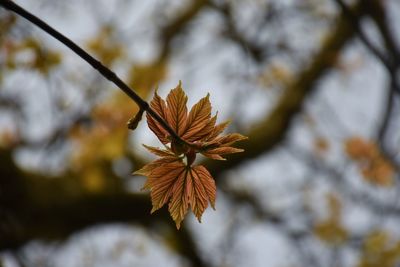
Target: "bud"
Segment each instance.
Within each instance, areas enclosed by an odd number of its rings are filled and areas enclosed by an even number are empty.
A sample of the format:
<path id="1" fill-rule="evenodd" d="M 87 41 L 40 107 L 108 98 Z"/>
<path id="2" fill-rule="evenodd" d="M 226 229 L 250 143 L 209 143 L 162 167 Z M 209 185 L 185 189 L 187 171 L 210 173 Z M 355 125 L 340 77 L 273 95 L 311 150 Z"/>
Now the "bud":
<path id="1" fill-rule="evenodd" d="M 186 153 L 187 161 L 187 165 L 190 166 L 192 165 L 196 158 L 196 154 L 195 150 L 191 149 L 188 149 L 190 150 Z"/>

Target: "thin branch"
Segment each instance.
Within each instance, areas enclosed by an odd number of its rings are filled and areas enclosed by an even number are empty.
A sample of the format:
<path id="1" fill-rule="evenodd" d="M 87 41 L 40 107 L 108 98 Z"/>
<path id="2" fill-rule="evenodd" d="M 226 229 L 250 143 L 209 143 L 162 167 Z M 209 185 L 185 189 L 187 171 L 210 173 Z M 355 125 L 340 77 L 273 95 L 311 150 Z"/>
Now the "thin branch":
<path id="1" fill-rule="evenodd" d="M 390 121 L 393 116 L 393 110 L 395 103 L 395 96 L 396 88 L 399 88 L 396 78 L 392 76 L 390 84 L 388 90 L 389 90 L 386 102 L 386 106 L 385 110 L 383 114 L 381 126 L 379 127 L 377 135 L 377 141 L 379 145 L 381 151 L 384 156 L 391 164 L 397 172 L 400 172 L 400 164 L 396 160 L 394 155 L 389 150 L 385 145 L 385 138 L 390 125 Z"/>
<path id="2" fill-rule="evenodd" d="M 330 32 L 326 42 L 315 55 L 307 67 L 298 74 L 298 78 L 294 80 L 288 85 L 272 111 L 259 124 L 255 125 L 247 135 L 252 137 L 241 146 L 246 151 L 240 155 L 231 154 L 228 161 L 221 162 L 209 161 L 206 163 L 208 170 L 216 177 L 230 169 L 235 167 L 244 162 L 269 152 L 284 140 L 290 128 L 292 120 L 301 110 L 304 102 L 317 88 L 318 82 L 331 68 L 334 62 L 334 58 L 354 35 L 356 31 L 350 25 L 343 13 L 338 16 L 338 22 Z M 355 13 L 362 15 L 362 0 L 354 7 Z"/>
<path id="3" fill-rule="evenodd" d="M 376 47 L 370 41 L 360 25 L 360 21 L 357 15 L 355 15 L 351 9 L 347 6 L 343 0 L 334 0 L 341 9 L 343 13 L 348 19 L 356 31 L 359 37 L 364 44 L 371 52 L 374 55 L 380 60 L 383 65 L 388 71 L 391 76 L 394 77 L 396 76 L 397 68 L 396 64 L 394 64 L 389 60 L 388 56 L 383 53 Z M 393 87 L 396 93 L 400 93 L 400 88 L 397 83 L 393 83 Z"/>
<path id="4" fill-rule="evenodd" d="M 393 63 L 398 67 L 400 64 L 400 48 L 396 41 L 394 37 L 395 35 L 392 31 L 389 25 L 388 20 L 388 16 L 385 8 L 382 1 L 376 0 L 370 0 L 369 3 L 370 7 L 368 11 L 371 15 L 371 17 L 375 22 L 380 31 L 386 46 L 388 50 L 391 54 L 391 59 Z"/>
<path id="5" fill-rule="evenodd" d="M 209 7 L 210 6 L 222 14 L 224 18 L 227 29 L 224 33 L 226 37 L 231 39 L 232 41 L 237 43 L 243 50 L 251 55 L 253 59 L 258 62 L 262 62 L 264 54 L 264 50 L 268 50 L 269 49 L 264 49 L 260 46 L 252 43 L 247 40 L 238 30 L 234 22 L 234 18 L 231 9 L 227 3 L 220 5 L 208 0 Z"/>
<path id="6" fill-rule="evenodd" d="M 390 85 L 386 109 L 383 117 L 383 121 L 378 133 L 378 139 L 381 150 L 384 155 L 398 171 L 400 167 L 399 165 L 385 148 L 383 144 L 383 140 L 388 129 L 394 103 L 394 93 L 400 94 L 400 86 L 397 79 L 397 72 L 400 64 L 397 57 L 400 53 L 393 39 L 389 37 L 390 33 L 389 29 L 386 24 L 376 19 L 378 13 L 384 17 L 384 11 L 381 6 L 373 1 L 367 1 L 368 4 L 376 4 L 369 8 L 373 12 L 372 16 L 381 32 L 390 56 L 379 51 L 369 40 L 361 27 L 359 19 L 344 2 L 343 0 L 334 0 L 341 7 L 343 14 L 345 14 L 357 32 L 358 35 L 368 49 L 378 58 L 389 73 L 391 82 Z M 394 61 L 390 59 L 394 57 Z M 381 11 L 376 9 L 381 8 Z"/>
<path id="7" fill-rule="evenodd" d="M 90 55 L 84 50 L 68 38 L 37 17 L 10 0 L 0 0 L 0 5 L 9 10 L 23 17 L 40 28 L 53 37 L 65 45 L 88 63 L 104 77 L 113 83 L 127 95 L 143 110 L 144 110 L 158 122 L 174 139 L 183 144 L 188 144 L 183 140 L 179 136 L 169 125 L 166 121 L 162 118 L 150 107 L 148 103 L 139 96 L 112 71 Z"/>
<path id="8" fill-rule="evenodd" d="M 384 54 L 380 51 L 372 44 L 363 30 L 361 26 L 358 18 L 345 3 L 341 0 L 335 0 L 335 2 L 339 5 L 343 12 L 347 17 L 352 25 L 356 30 L 359 37 L 365 45 L 375 56 L 379 58 L 386 67 L 390 69 L 392 67 L 389 61 Z"/>
<path id="9" fill-rule="evenodd" d="M 388 89 L 388 94 L 385 105 L 385 110 L 383 114 L 382 123 L 380 127 L 379 126 L 378 136 L 377 136 L 379 141 L 381 142 L 385 139 L 386 133 L 388 129 L 389 124 L 393 109 L 394 103 L 394 94 L 393 85 L 395 81 L 392 79 Z"/>

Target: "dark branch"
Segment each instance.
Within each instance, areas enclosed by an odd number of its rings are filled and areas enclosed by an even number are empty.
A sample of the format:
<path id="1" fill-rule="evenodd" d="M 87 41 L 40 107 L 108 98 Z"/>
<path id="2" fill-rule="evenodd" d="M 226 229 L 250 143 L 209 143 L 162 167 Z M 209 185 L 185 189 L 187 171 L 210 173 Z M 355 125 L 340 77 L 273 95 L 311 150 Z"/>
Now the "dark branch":
<path id="1" fill-rule="evenodd" d="M 166 229 L 173 232 L 177 242 L 177 252 L 188 259 L 195 266 L 208 266 L 200 256 L 196 249 L 196 245 L 189 232 L 184 226 L 180 231 L 176 230 L 175 225 L 171 220 L 167 210 L 163 209 L 154 214 L 150 214 L 151 204 L 147 195 L 127 192 L 121 184 L 113 187 L 109 186 L 103 191 L 96 193 L 91 193 L 81 187 L 77 177 L 70 173 L 65 176 L 54 179 L 21 171 L 12 159 L 11 150 L 0 150 L 0 250 L 11 249 L 17 249 L 28 241 L 36 239 L 47 240 L 58 240 L 66 238 L 72 233 L 100 224 L 120 222 L 139 224 L 159 232 L 161 223 L 161 229 Z M 116 178 L 110 175 L 109 180 Z"/>
<path id="2" fill-rule="evenodd" d="M 385 141 L 390 124 L 390 121 L 393 116 L 393 110 L 395 103 L 395 88 L 399 88 L 395 77 L 391 77 L 386 102 L 384 105 L 385 109 L 383 113 L 381 125 L 378 130 L 377 137 L 377 142 L 379 145 L 382 153 L 385 157 L 391 164 L 396 170 L 398 173 L 400 170 L 400 164 L 398 163 L 393 155 L 385 145 Z"/>
<path id="3" fill-rule="evenodd" d="M 355 28 L 359 37 L 365 45 L 376 57 L 380 59 L 380 60 L 387 68 L 391 69 L 392 67 L 391 63 L 389 61 L 383 53 L 371 43 L 360 24 L 359 18 L 354 14 L 353 13 L 349 7 L 341 0 L 335 0 L 335 1 L 339 6 L 342 10 L 343 14 L 345 14 L 354 28 Z"/>
<path id="4" fill-rule="evenodd" d="M 368 11 L 372 18 L 375 22 L 378 27 L 388 50 L 391 54 L 390 58 L 394 64 L 398 67 L 400 64 L 400 48 L 396 41 L 394 37 L 396 35 L 392 31 L 389 26 L 388 20 L 388 16 L 382 1 L 376 0 L 371 0 L 367 3 L 369 4 L 369 9 Z"/>
<path id="5" fill-rule="evenodd" d="M 225 36 L 238 44 L 243 50 L 251 55 L 253 59 L 257 61 L 257 62 L 261 62 L 264 58 L 263 59 L 265 52 L 263 51 L 269 50 L 260 46 L 248 41 L 238 30 L 235 24 L 234 18 L 231 9 L 227 3 L 224 3 L 220 5 L 216 4 L 211 1 L 208 1 L 208 4 L 223 15 L 227 29 L 224 33 Z"/>
<path id="6" fill-rule="evenodd" d="M 389 86 L 388 90 L 388 94 L 385 105 L 385 109 L 383 114 L 381 127 L 379 129 L 377 138 L 379 141 L 383 141 L 385 139 L 386 133 L 388 129 L 389 124 L 393 109 L 394 103 L 394 95 L 393 84 L 394 82 L 393 79 Z"/>
<path id="7" fill-rule="evenodd" d="M 370 51 L 374 55 L 380 60 L 383 65 L 388 71 L 392 77 L 396 77 L 397 67 L 397 63 L 394 64 L 391 60 L 389 60 L 388 56 L 383 53 L 370 42 L 370 41 L 362 28 L 360 22 L 360 18 L 341 0 L 334 0 L 339 6 L 342 10 L 343 14 L 347 17 L 351 24 L 357 32 L 358 35 L 361 40 Z M 393 85 L 394 90 L 398 93 L 400 93 L 400 87 L 396 81 Z M 372 2 L 370 0 L 365 2 Z"/>

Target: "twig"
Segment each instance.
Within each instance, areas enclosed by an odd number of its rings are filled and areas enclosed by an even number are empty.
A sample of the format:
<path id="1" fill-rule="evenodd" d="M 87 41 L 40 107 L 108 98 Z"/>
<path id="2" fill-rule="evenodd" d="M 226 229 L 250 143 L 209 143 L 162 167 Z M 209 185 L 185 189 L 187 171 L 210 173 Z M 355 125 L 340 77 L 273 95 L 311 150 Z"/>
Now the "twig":
<path id="1" fill-rule="evenodd" d="M 382 1 L 378 0 L 370 0 L 369 3 L 370 6 L 368 11 L 371 15 L 371 17 L 375 22 L 380 31 L 386 46 L 391 55 L 390 59 L 398 68 L 400 64 L 400 48 L 397 43 L 394 37 L 395 36 L 389 26 L 388 21 L 388 17 L 387 12 L 384 6 Z"/>
<path id="2" fill-rule="evenodd" d="M 388 128 L 392 112 L 394 101 L 394 93 L 400 94 L 400 86 L 397 79 L 397 71 L 399 67 L 398 59 L 391 61 L 389 56 L 383 53 L 374 46 L 369 40 L 361 27 L 359 19 L 345 3 L 343 0 L 334 0 L 341 8 L 343 12 L 347 17 L 357 32 L 359 37 L 363 42 L 368 49 L 378 58 L 389 73 L 391 79 L 388 97 L 386 110 L 384 115 L 382 124 L 378 132 L 378 137 L 381 150 L 384 155 L 391 163 L 395 168 L 397 172 L 400 168 L 399 165 L 385 148 L 383 142 L 385 136 Z M 386 45 L 390 52 L 392 57 L 396 57 L 397 53 L 399 52 L 393 40 L 385 38 L 385 34 L 388 34 L 388 29 L 383 25 L 376 22 L 381 31 L 386 43 Z"/>
<path id="3" fill-rule="evenodd" d="M 370 51 L 383 62 L 385 66 L 390 68 L 392 66 L 391 65 L 385 55 L 374 46 L 369 40 L 366 35 L 361 26 L 358 18 L 357 17 L 345 3 L 341 0 L 335 0 L 335 1 L 340 7 L 351 23 L 356 30 L 359 37 Z"/>
<path id="4" fill-rule="evenodd" d="M 226 23 L 227 29 L 224 33 L 226 37 L 230 38 L 232 41 L 237 43 L 243 50 L 251 55 L 254 60 L 260 62 L 264 59 L 265 55 L 264 51 L 269 49 L 264 49 L 260 46 L 247 41 L 245 37 L 241 35 L 235 25 L 233 15 L 231 10 L 227 3 L 220 5 L 217 4 L 212 1 L 208 1 L 208 5 L 215 9 L 223 15 Z"/>
<path id="5" fill-rule="evenodd" d="M 393 64 L 388 58 L 388 57 L 372 44 L 363 30 L 360 24 L 359 19 L 345 3 L 343 0 L 334 0 L 342 10 L 343 14 L 345 14 L 356 31 L 359 37 L 364 44 L 371 52 L 374 55 L 379 59 L 392 77 L 396 77 L 397 68 L 396 64 Z M 400 88 L 396 82 L 393 85 L 395 92 L 400 94 Z"/>
<path id="6" fill-rule="evenodd" d="M 10 0 L 0 0 L 0 5 L 5 8 L 23 17 L 40 28 L 53 37 L 65 45 L 88 63 L 100 73 L 104 77 L 113 83 L 134 101 L 141 109 L 146 111 L 151 116 L 177 141 L 183 144 L 188 144 L 183 140 L 179 136 L 169 125 L 166 121 L 162 118 L 150 107 L 148 103 L 139 96 L 112 71 L 90 55 L 84 50 L 68 38 L 37 17 Z"/>
<path id="7" fill-rule="evenodd" d="M 387 97 L 386 103 L 386 107 L 383 114 L 382 121 L 377 134 L 378 143 L 381 151 L 384 156 L 391 164 L 395 168 L 396 172 L 400 172 L 400 165 L 393 154 L 389 150 L 385 145 L 385 138 L 389 128 L 390 120 L 392 118 L 394 105 L 395 105 L 395 88 L 399 88 L 395 77 L 391 77 L 391 81 L 388 89 L 389 91 Z"/>
<path id="8" fill-rule="evenodd" d="M 393 109 L 394 101 L 394 94 L 393 85 L 395 81 L 394 82 L 393 78 L 388 88 L 388 92 L 389 91 L 387 96 L 386 105 L 382 120 L 382 123 L 379 129 L 378 134 L 378 139 L 381 143 L 385 138 L 386 134 L 389 124 Z"/>

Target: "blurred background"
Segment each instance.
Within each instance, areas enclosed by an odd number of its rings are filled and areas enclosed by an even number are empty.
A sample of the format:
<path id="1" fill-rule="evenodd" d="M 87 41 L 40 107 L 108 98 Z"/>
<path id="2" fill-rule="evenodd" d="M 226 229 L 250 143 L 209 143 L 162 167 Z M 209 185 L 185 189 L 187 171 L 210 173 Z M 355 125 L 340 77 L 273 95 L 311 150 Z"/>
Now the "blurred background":
<path id="1" fill-rule="evenodd" d="M 157 86 L 162 97 L 181 80 L 191 105 L 210 92 L 213 109 L 220 121 L 232 120 L 228 131 L 246 134 L 250 139 L 239 144 L 246 152 L 230 156 L 226 162 L 203 162 L 214 176 L 218 188 L 216 210 L 207 209 L 200 225 L 190 212 L 178 232 L 165 207 L 151 216 L 150 193 L 140 190 L 146 178 L 130 174 L 154 158 L 140 144 L 161 145 L 143 120 L 134 132 L 128 130 L 125 123 L 139 110 L 133 102 L 70 50 L 28 22 L 0 7 L 0 267 L 60 266 L 269 266 L 273 267 L 328 266 L 388 267 L 400 265 L 400 26 L 400 2 L 395 0 L 167 0 L 127 1 L 89 0 L 85 1 L 17 0 L 18 3 L 69 37 L 113 70 L 145 99 L 150 100 Z"/>

